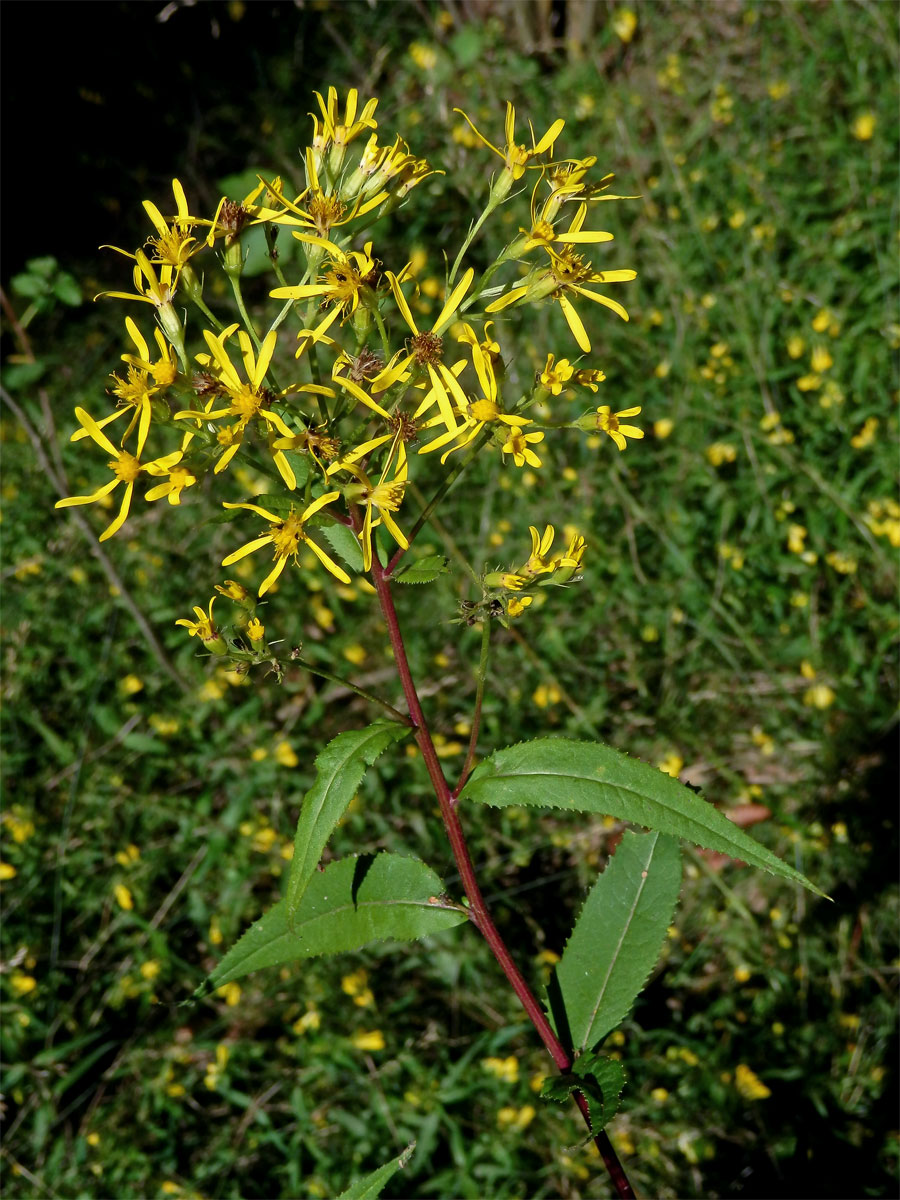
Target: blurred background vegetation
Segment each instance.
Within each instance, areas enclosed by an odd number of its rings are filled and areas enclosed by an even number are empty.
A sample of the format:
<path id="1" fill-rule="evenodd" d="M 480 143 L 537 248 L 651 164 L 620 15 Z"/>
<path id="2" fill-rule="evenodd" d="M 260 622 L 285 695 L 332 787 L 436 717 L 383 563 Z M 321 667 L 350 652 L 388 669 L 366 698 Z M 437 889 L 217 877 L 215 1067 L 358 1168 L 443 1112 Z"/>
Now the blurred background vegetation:
<path id="1" fill-rule="evenodd" d="M 646 438 L 626 451 L 549 438 L 543 469 L 512 477 L 490 461 L 444 505 L 433 548 L 494 566 L 520 560 L 529 524 L 577 525 L 590 540 L 584 583 L 498 640 L 481 744 L 484 752 L 545 730 L 609 741 L 696 784 L 834 897 L 822 903 L 779 881 L 688 852 L 683 899 L 659 968 L 625 1026 L 609 1040 L 630 1081 L 612 1136 L 639 1193 L 661 1196 L 895 1195 L 897 1144 L 897 503 L 897 9 L 877 3 L 324 3 L 7 5 L 5 12 L 3 543 L 3 1185 L 6 1196 L 329 1197 L 415 1138 L 417 1152 L 388 1195 L 452 1197 L 608 1196 L 609 1187 L 570 1110 L 541 1107 L 534 1088 L 549 1066 L 489 955 L 472 932 L 251 977 L 198 1006 L 182 1005 L 224 948 L 276 895 L 315 752 L 326 738 L 371 716 L 354 697 L 299 673 L 242 683 L 201 661 L 174 622 L 212 594 L 218 537 L 192 507 L 149 506 L 98 553 L 102 513 L 51 508 L 91 480 L 89 456 L 68 444 L 75 403 L 98 412 L 122 347 L 122 310 L 89 298 L 127 281 L 127 266 L 98 244 L 137 247 L 149 233 L 141 199 L 166 207 L 174 175 L 201 212 L 258 169 L 299 182 L 313 89 L 378 95 L 380 128 L 397 131 L 446 175 L 430 179 L 378 238 L 378 255 L 396 268 L 416 249 L 423 309 L 440 302 L 449 232 L 473 216 L 497 162 L 472 140 L 454 106 L 500 137 L 506 98 L 540 131 L 565 116 L 564 154 L 594 154 L 631 201 L 601 206 L 618 266 L 636 266 L 628 326 L 596 315 L 590 328 L 612 410 L 641 405 Z M 536 987 L 563 941 L 615 827 L 507 809 L 465 814 L 500 927 Z M 335 590 L 321 572 L 273 595 L 265 623 L 314 654 L 340 657 L 370 685 L 391 679 L 382 628 L 358 589 Z M 386 846 L 425 857 L 454 888 L 450 857 L 420 762 L 387 756 L 368 777 L 332 851 Z M 451 772 L 462 763 L 478 634 L 452 623 L 462 586 L 433 589 L 435 621 L 416 629 L 421 593 L 401 595 L 415 663 Z M 511 373 L 528 376 L 543 345 L 572 341 L 544 310 L 512 339 Z M 525 197 L 507 216 L 511 231 L 527 220 Z M 261 277 L 246 292 L 261 302 L 270 284 Z"/>

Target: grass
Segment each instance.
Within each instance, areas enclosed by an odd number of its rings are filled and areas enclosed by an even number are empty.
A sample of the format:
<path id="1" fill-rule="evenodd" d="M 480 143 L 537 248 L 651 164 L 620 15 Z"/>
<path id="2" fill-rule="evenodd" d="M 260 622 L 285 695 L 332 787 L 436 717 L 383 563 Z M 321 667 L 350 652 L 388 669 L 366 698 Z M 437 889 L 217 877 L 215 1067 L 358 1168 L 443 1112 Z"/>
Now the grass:
<path id="1" fill-rule="evenodd" d="M 770 813 L 753 831 L 833 896 L 833 904 L 809 900 L 781 882 L 688 853 L 684 896 L 661 964 L 630 1018 L 609 1043 L 630 1076 L 623 1111 L 610 1130 L 636 1188 L 647 1195 L 882 1195 L 895 1183 L 896 941 L 896 558 L 887 503 L 896 502 L 896 114 L 890 100 L 897 32 L 884 5 L 639 5 L 635 40 L 621 44 L 603 7 L 582 58 L 527 56 L 494 21 L 437 35 L 410 6 L 335 8 L 317 29 L 342 43 L 301 87 L 359 84 L 365 46 L 384 41 L 371 80 L 385 117 L 448 176 L 389 233 L 428 254 L 420 279 L 442 280 L 446 226 L 487 182 L 489 153 L 453 139 L 457 105 L 499 137 L 506 97 L 541 130 L 564 114 L 568 153 L 596 153 L 631 201 L 601 207 L 615 240 L 602 262 L 640 270 L 628 296 L 631 324 L 595 320 L 602 396 L 615 410 L 641 404 L 645 439 L 624 453 L 560 437 L 520 490 L 488 459 L 449 498 L 429 539 L 436 551 L 505 566 L 527 553 L 527 525 L 573 524 L 590 535 L 584 582 L 498 642 L 485 704 L 485 750 L 550 730 L 603 740 L 654 762 L 676 755 L 684 777 L 724 807 L 759 803 Z M 549 1068 L 483 946 L 463 929 L 425 943 L 261 974 L 197 1006 L 183 1003 L 230 942 L 276 895 L 315 752 L 327 737 L 370 719 L 364 703 L 302 673 L 239 685 L 197 660 L 174 620 L 206 600 L 223 529 L 197 522 L 197 508 L 144 513 L 103 549 L 120 577 L 117 588 L 66 515 L 49 513 L 57 496 L 21 424 L 7 408 L 3 423 L 5 765 L 2 859 L 17 872 L 4 883 L 5 1194 L 14 1196 L 330 1196 L 416 1138 L 416 1155 L 389 1195 L 517 1197 L 608 1195 L 569 1110 L 540 1105 L 530 1083 Z M 578 902 L 607 855 L 610 828 L 542 814 L 492 811 L 466 817 L 493 911 L 533 983 L 542 983 L 542 951 L 561 952 Z M 74 492 L 90 482 L 97 461 L 66 442 L 76 402 L 94 410 L 121 350 L 121 312 L 99 306 L 41 316 L 29 330 L 44 375 L 28 385 L 8 367 L 6 388 Z M 421 763 L 388 754 L 370 774 L 331 851 L 384 847 L 419 855 L 457 887 Z M 363 595 L 341 596 L 313 573 L 272 596 L 265 622 L 313 658 L 350 662 L 369 686 L 389 687 L 382 632 Z M 401 595 L 414 663 L 436 678 L 427 702 L 450 762 L 462 762 L 479 633 L 451 623 L 463 585 L 439 582 L 429 595 L 440 620 L 416 627 L 421 591 Z M 208 109 L 202 137 L 236 126 L 243 147 L 268 120 L 266 151 L 230 165 L 296 171 L 298 85 L 288 56 L 272 50 L 271 85 Z M 507 328 L 513 378 L 540 368 L 535 346 L 572 343 L 551 305 L 537 330 Z M 132 204 L 133 235 L 112 221 L 106 239 L 126 246 L 146 236 Z M 437 49 L 431 76 L 407 52 L 412 38 Z M 185 150 L 171 173 L 199 180 L 203 166 Z M 378 1029 L 385 1049 L 362 1049 L 353 1038 Z M 485 1062 L 512 1056 L 517 1066 L 499 1078 Z M 121 284 L 114 261 L 87 270 Z M 771 1094 L 756 1094 L 738 1067 L 748 1067 Z M 509 224 L 526 221 L 526 196 Z M 156 645 L 134 623 L 142 613 Z"/>

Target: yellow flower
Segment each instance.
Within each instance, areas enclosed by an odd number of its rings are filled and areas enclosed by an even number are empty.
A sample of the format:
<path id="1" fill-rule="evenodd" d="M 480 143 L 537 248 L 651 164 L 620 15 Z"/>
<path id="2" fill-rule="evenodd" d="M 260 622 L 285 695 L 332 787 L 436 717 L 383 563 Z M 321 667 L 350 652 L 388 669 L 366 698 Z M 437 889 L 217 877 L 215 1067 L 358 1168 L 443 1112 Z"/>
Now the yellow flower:
<path id="1" fill-rule="evenodd" d="M 596 428 L 607 433 L 617 446 L 620 451 L 624 451 L 627 445 L 626 438 L 631 438 L 636 440 L 643 439 L 644 433 L 640 428 L 627 424 L 622 425 L 619 418 L 635 416 L 641 412 L 641 406 L 632 407 L 613 414 L 609 406 L 604 405 L 597 408 Z"/>
<path id="2" fill-rule="evenodd" d="M 507 603 L 507 615 L 511 618 L 515 618 L 521 615 L 533 602 L 533 597 L 528 595 L 519 597 L 515 596 L 509 596 Z"/>
<path id="3" fill-rule="evenodd" d="M 755 1074 L 746 1064 L 739 1064 L 735 1070 L 734 1083 L 737 1090 L 745 1100 L 756 1100 L 768 1098 L 771 1094 L 770 1090 Z"/>
<path id="4" fill-rule="evenodd" d="M 812 372 L 819 374 L 829 369 L 833 364 L 833 359 L 828 350 L 822 346 L 818 346 L 813 349 L 811 356 L 810 363 Z"/>
<path id="5" fill-rule="evenodd" d="M 674 428 L 674 421 L 670 418 L 659 418 L 653 425 L 654 436 L 660 439 L 664 439 L 670 436 Z"/>
<path id="6" fill-rule="evenodd" d="M 15 995 L 20 997 L 28 994 L 35 990 L 37 986 L 37 981 L 31 976 L 16 970 L 10 975 L 10 985 Z"/>
<path id="7" fill-rule="evenodd" d="M 775 745 L 774 740 L 760 725 L 755 725 L 751 731 L 751 740 L 761 751 L 764 756 L 770 756 L 774 753 Z"/>
<path id="8" fill-rule="evenodd" d="M 726 463 L 735 462 L 737 455 L 736 449 L 732 444 L 716 442 L 708 446 L 706 450 L 706 457 L 712 466 L 718 467 Z"/>
<path id="9" fill-rule="evenodd" d="M 818 390 L 822 385 L 822 377 L 814 373 L 809 373 L 799 377 L 796 381 L 796 385 L 799 390 L 804 392 Z"/>
<path id="10" fill-rule="evenodd" d="M 15 878 L 17 874 L 17 870 L 12 864 L 0 861 L 0 881 L 7 881 Z"/>
<path id="11" fill-rule="evenodd" d="M 281 740 L 276 746 L 274 752 L 274 756 L 277 762 L 281 765 L 290 768 L 296 767 L 299 763 L 299 758 L 287 740 Z"/>
<path id="12" fill-rule="evenodd" d="M 548 353 L 546 364 L 540 376 L 540 383 L 554 395 L 559 395 L 563 387 L 573 377 L 574 369 L 566 358 L 560 359 L 558 363 L 554 363 L 554 357 L 553 353 Z"/>
<path id="13" fill-rule="evenodd" d="M 789 551 L 798 555 L 803 553 L 805 548 L 805 540 L 807 536 L 807 528 L 799 524 L 790 524 L 788 531 L 787 547 Z"/>
<path id="14" fill-rule="evenodd" d="M 453 109 L 464 118 L 480 141 L 501 158 L 510 183 L 519 179 L 524 175 L 526 168 L 532 165 L 531 160 L 550 150 L 564 127 L 565 121 L 557 118 L 537 142 L 534 141 L 534 132 L 532 128 L 532 148 L 517 144 L 515 140 L 515 109 L 508 100 L 506 106 L 505 133 L 506 143 L 503 149 L 496 147 L 485 138 L 466 114 L 460 108 Z M 504 194 L 508 194 L 508 185 Z"/>
<path id="15" fill-rule="evenodd" d="M 549 247 L 550 264 L 548 268 L 533 273 L 525 283 L 514 287 L 487 306 L 485 311 L 491 313 L 498 312 L 522 300 L 536 302 L 548 296 L 559 303 L 567 323 L 579 347 L 586 353 L 591 351 L 591 343 L 580 316 L 568 298 L 568 294 L 585 297 L 612 310 L 625 321 L 629 319 L 627 311 L 621 304 L 585 286 L 586 284 L 623 282 L 637 278 L 633 269 L 620 269 L 597 271 L 567 244 L 558 252 Z"/>
<path id="16" fill-rule="evenodd" d="M 509 1106 L 502 1107 L 497 1113 L 497 1123 L 500 1129 L 524 1130 L 529 1125 L 536 1115 L 536 1109 L 531 1105 L 526 1105 L 519 1109 Z"/>
<path id="17" fill-rule="evenodd" d="M 657 764 L 658 769 L 677 780 L 684 765 L 683 759 L 676 751 L 669 751 Z"/>
<path id="18" fill-rule="evenodd" d="M 158 275 L 145 253 L 140 249 L 133 255 L 114 247 L 108 247 L 136 260 L 133 270 L 134 293 L 126 293 L 114 291 L 100 293 L 95 299 L 108 297 L 129 300 L 136 300 L 152 304 L 156 307 L 165 326 L 164 313 L 173 315 L 177 319 L 172 303 L 177 282 L 177 274 L 171 265 L 163 265 Z"/>
<path id="19" fill-rule="evenodd" d="M 469 268 L 450 293 L 430 330 L 420 331 L 401 287 L 402 277 L 387 271 L 386 275 L 396 303 L 404 320 L 413 334 L 405 351 L 394 357 L 371 382 L 372 391 L 381 392 L 406 375 L 411 367 L 422 376 L 427 374 L 431 387 L 414 415 L 414 420 L 436 403 L 447 429 L 456 431 L 457 423 L 447 393 L 452 395 L 461 409 L 466 405 L 465 395 L 454 372 L 442 363 L 443 347 L 443 333 L 453 323 L 462 302 L 474 279 L 474 270 Z"/>
<path id="20" fill-rule="evenodd" d="M 652 1099 L 657 1103 L 662 1104 L 669 1098 L 669 1092 L 663 1087 L 653 1088 L 650 1094 Z"/>
<path id="21" fill-rule="evenodd" d="M 225 644 L 220 632 L 214 623 L 212 611 L 214 602 L 217 597 L 213 596 L 210 600 L 207 613 L 200 606 L 194 606 L 193 610 L 196 617 L 195 622 L 185 618 L 176 620 L 175 624 L 187 628 L 190 637 L 198 636 L 203 644 L 209 649 L 224 652 Z"/>
<path id="22" fill-rule="evenodd" d="M 481 1062 L 482 1068 L 488 1073 L 506 1083 L 512 1084 L 518 1081 L 519 1075 L 518 1061 L 513 1055 L 504 1059 L 493 1057 L 484 1058 Z"/>
<path id="23" fill-rule="evenodd" d="M 532 700 L 538 707 L 543 709 L 560 702 L 562 698 L 562 693 L 556 684 L 540 684 L 533 694 Z"/>
<path id="24" fill-rule="evenodd" d="M 35 826 L 32 820 L 24 815 L 25 810 L 20 805 L 15 805 L 11 810 L 0 814 L 0 821 L 8 830 L 16 844 L 24 844 L 35 832 Z"/>
<path id="25" fill-rule="evenodd" d="M 363 1051 L 380 1051 L 385 1049 L 386 1042 L 381 1031 L 377 1030 L 367 1031 L 361 1030 L 354 1034 L 351 1040 L 353 1046 L 357 1049 Z"/>
<path id="26" fill-rule="evenodd" d="M 128 887 L 120 883 L 114 886 L 114 894 L 116 901 L 123 910 L 128 911 L 133 910 L 134 904 L 132 895 Z"/>
<path id="27" fill-rule="evenodd" d="M 417 42 L 413 42 L 409 48 L 409 54 L 413 61 L 419 68 L 425 72 L 429 72 L 433 69 L 437 62 L 437 53 L 433 46 Z"/>
<path id="28" fill-rule="evenodd" d="M 859 115 L 854 121 L 852 128 L 853 135 L 857 140 L 864 141 L 871 140 L 875 130 L 877 122 L 875 115 L 872 112 L 868 111 Z"/>
<path id="29" fill-rule="evenodd" d="M 142 471 L 148 470 L 150 464 L 164 472 L 182 456 L 180 450 L 157 460 L 152 464 L 141 463 L 140 457 L 144 444 L 139 431 L 136 456 L 123 449 L 117 449 L 86 410 L 76 406 L 75 415 L 89 437 L 112 458 L 107 467 L 113 472 L 113 478 L 90 495 L 71 497 L 58 501 L 54 507 L 62 508 L 101 501 L 121 484 L 125 483 L 125 491 L 118 515 L 98 538 L 102 542 L 113 536 L 123 525 L 129 512 L 135 484 Z"/>
<path id="30" fill-rule="evenodd" d="M 831 706 L 836 698 L 836 694 L 829 686 L 820 683 L 806 690 L 803 696 L 803 703 L 808 706 L 820 709 L 825 709 Z"/>
<path id="31" fill-rule="evenodd" d="M 193 255 L 204 249 L 204 244 L 193 237 L 191 231 L 196 223 L 190 215 L 184 190 L 178 179 L 173 179 L 172 186 L 177 211 L 171 222 L 167 222 L 152 201 L 143 200 L 143 206 L 157 232 L 157 236 L 148 239 L 148 244 L 154 252 L 150 261 L 158 265 L 171 268 L 176 277 L 183 267 Z"/>
<path id="32" fill-rule="evenodd" d="M 313 1007 L 308 1007 L 306 1013 L 296 1020 L 292 1026 L 293 1031 L 299 1035 L 311 1031 L 315 1032 L 321 1026 L 321 1017 L 317 1010 Z"/>
<path id="33" fill-rule="evenodd" d="M 155 960 L 148 960 L 140 965 L 140 973 L 144 979 L 151 981 L 158 977 L 161 969 L 159 962 Z"/>
<path id="34" fill-rule="evenodd" d="M 530 444 L 537 444 L 543 440 L 545 436 L 543 432 L 523 432 L 521 428 L 511 428 L 507 438 L 501 449 L 502 454 L 512 453 L 515 466 L 521 467 L 527 463 L 531 466 L 539 468 L 542 464 L 542 460 L 530 448 Z"/>
<path id="35" fill-rule="evenodd" d="M 260 585 L 258 596 L 263 596 L 278 578 L 291 558 L 299 568 L 298 555 L 301 545 L 307 546 L 318 558 L 330 573 L 345 584 L 350 584 L 350 577 L 336 562 L 309 537 L 304 528 L 306 522 L 327 505 L 338 498 L 341 493 L 334 491 L 320 496 L 299 513 L 291 506 L 287 515 L 283 517 L 252 503 L 235 504 L 224 502 L 225 509 L 242 508 L 256 513 L 271 523 L 270 532 L 254 539 L 222 560 L 222 566 L 228 566 L 268 544 L 273 545 L 275 565 Z"/>
<path id="36" fill-rule="evenodd" d="M 875 439 L 875 435 L 879 425 L 878 419 L 874 417 L 869 417 L 856 435 L 850 438 L 850 444 L 856 449 L 862 449 L 868 447 Z"/>
<path id="37" fill-rule="evenodd" d="M 357 448 L 351 454 L 328 467 L 328 476 L 339 469 L 349 471 L 358 482 L 347 485 L 343 492 L 349 504 L 362 504 L 365 509 L 363 524 L 358 536 L 362 546 L 364 571 L 370 571 L 372 563 L 372 534 L 375 527 L 383 522 L 396 542 L 405 550 L 410 546 L 408 540 L 391 515 L 399 510 L 404 498 L 408 480 L 408 464 L 405 446 L 397 432 L 393 439 L 378 482 L 374 484 L 370 478 L 352 459 L 361 456 L 363 452 L 384 443 L 389 438 L 379 437 Z M 396 454 L 393 479 L 388 480 L 387 475 Z"/>
<path id="38" fill-rule="evenodd" d="M 623 43 L 629 44 L 633 37 L 639 20 L 636 15 L 631 9 L 623 8 L 615 12 L 612 19 L 612 27 L 615 34 Z"/>
<path id="39" fill-rule="evenodd" d="M 825 555 L 825 562 L 829 565 L 836 571 L 842 574 L 855 574 L 857 570 L 857 560 L 851 556 L 839 551 L 833 551 Z"/>
<path id="40" fill-rule="evenodd" d="M 175 419 L 209 422 L 225 417 L 234 417 L 236 422 L 220 431 L 219 441 L 225 448 L 214 467 L 214 475 L 223 472 L 241 447 L 244 434 L 252 421 L 257 421 L 265 434 L 276 432 L 283 437 L 291 437 L 292 431 L 270 405 L 275 396 L 263 386 L 277 342 L 277 331 L 271 329 L 259 348 L 258 357 L 248 334 L 234 322 L 216 335 L 205 329 L 203 333 L 209 352 L 196 356 L 201 365 L 214 371 L 228 403 L 219 408 L 211 407 L 201 412 L 192 408 L 175 414 Z M 289 490 L 296 488 L 296 478 L 282 450 L 273 449 L 273 461 Z M 231 361 L 224 344 L 237 330 L 245 379 Z M 301 385 L 293 390 L 308 390 L 311 385 Z M 218 399 L 214 393 L 212 404 Z"/>
<path id="41" fill-rule="evenodd" d="M 228 1007 L 233 1007 L 237 1005 L 241 996 L 241 989 L 239 984 L 234 980 L 223 985 L 216 989 L 216 994 L 222 997 Z"/>
<path id="42" fill-rule="evenodd" d="M 369 298 L 373 296 L 370 284 L 376 273 L 376 265 L 371 253 L 373 242 L 367 242 L 363 251 L 345 251 L 331 241 L 301 232 L 294 232 L 293 236 L 302 242 L 312 243 L 325 249 L 330 261 L 320 268 L 320 283 L 277 288 L 269 293 L 273 298 L 298 300 L 320 297 L 328 309 L 325 317 L 312 333 L 304 331 L 299 335 L 304 342 L 298 356 L 306 349 L 309 342 L 319 341 L 339 316 L 343 323 L 357 310 L 361 298 Z"/>

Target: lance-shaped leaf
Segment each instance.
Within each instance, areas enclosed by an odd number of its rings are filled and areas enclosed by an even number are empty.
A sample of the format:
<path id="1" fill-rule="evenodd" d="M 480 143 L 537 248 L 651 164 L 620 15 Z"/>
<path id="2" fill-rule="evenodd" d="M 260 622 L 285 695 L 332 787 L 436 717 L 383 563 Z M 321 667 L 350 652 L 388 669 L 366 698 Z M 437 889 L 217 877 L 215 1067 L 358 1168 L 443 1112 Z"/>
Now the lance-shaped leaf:
<path id="1" fill-rule="evenodd" d="M 588 895 L 547 991 L 555 1031 L 569 1049 L 590 1050 L 623 1019 L 634 1003 L 656 961 L 673 914 L 681 882 L 681 855 L 677 839 L 657 833 L 639 834 L 626 832 L 616 851 Z"/>
<path id="2" fill-rule="evenodd" d="M 416 1143 L 412 1142 L 403 1152 L 400 1156 L 393 1159 L 388 1163 L 356 1181 L 344 1192 L 336 1200 L 375 1200 L 398 1169 L 404 1168 L 410 1159 L 415 1149 Z"/>
<path id="3" fill-rule="evenodd" d="M 256 921 L 230 950 L 196 993 L 197 999 L 219 986 L 257 970 L 313 957 L 353 951 L 378 940 L 412 941 L 454 926 L 467 919 L 466 911 L 445 899 L 440 879 L 424 862 L 394 854 L 384 853 L 349 858 L 332 863 L 314 875 L 301 901 L 292 928 L 288 923 L 285 902 L 281 901 Z"/>
<path id="4" fill-rule="evenodd" d="M 285 897 L 288 921 L 292 923 L 304 893 L 321 857 L 324 847 L 354 796 L 365 770 L 386 747 L 409 732 L 407 727 L 391 722 L 377 722 L 362 730 L 345 732 L 336 737 L 320 752 L 315 761 L 317 773 L 316 781 L 306 794 L 301 807 L 295 836 L 294 851 Z"/>
<path id="5" fill-rule="evenodd" d="M 542 1099 L 559 1103 L 565 1102 L 574 1090 L 580 1092 L 587 1098 L 590 1124 L 590 1136 L 596 1136 L 608 1123 L 619 1109 L 620 1097 L 625 1081 L 625 1072 L 619 1062 L 596 1054 L 584 1054 L 576 1059 L 570 1071 L 545 1079 L 540 1094 Z"/>
<path id="6" fill-rule="evenodd" d="M 607 746 L 564 739 L 542 738 L 498 750 L 476 768 L 459 797 L 493 805 L 534 805 L 609 815 L 682 838 L 694 844 L 720 852 L 796 882 L 823 896 L 815 885 L 727 819 L 714 806 L 666 774 Z"/>

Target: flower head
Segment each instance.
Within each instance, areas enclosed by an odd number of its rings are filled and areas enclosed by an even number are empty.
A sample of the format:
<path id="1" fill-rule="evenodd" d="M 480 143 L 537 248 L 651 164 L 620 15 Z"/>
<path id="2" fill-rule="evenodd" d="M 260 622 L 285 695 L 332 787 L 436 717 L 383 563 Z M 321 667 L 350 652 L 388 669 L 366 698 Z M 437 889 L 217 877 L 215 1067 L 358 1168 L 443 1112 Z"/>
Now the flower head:
<path id="1" fill-rule="evenodd" d="M 278 578 L 291 558 L 298 565 L 298 555 L 301 545 L 306 545 L 319 559 L 330 573 L 343 583 L 350 584 L 350 577 L 322 548 L 307 535 L 304 525 L 314 514 L 339 497 L 340 492 L 332 491 L 320 496 L 299 513 L 291 506 L 286 516 L 281 516 L 252 503 L 223 503 L 226 509 L 246 509 L 256 513 L 271 523 L 270 531 L 248 543 L 222 560 L 222 566 L 228 566 L 266 545 L 273 545 L 275 564 L 260 586 L 258 596 L 263 596 Z"/>
<path id="2" fill-rule="evenodd" d="M 210 600 L 207 612 L 198 606 L 194 606 L 195 622 L 185 618 L 178 619 L 175 624 L 187 628 L 189 635 L 199 637 L 207 649 L 219 654 L 224 653 L 226 646 L 223 638 L 213 619 L 213 605 L 216 598 L 214 595 Z"/>
<path id="3" fill-rule="evenodd" d="M 90 495 L 71 497 L 58 501 L 54 507 L 61 508 L 92 503 L 102 500 L 121 484 L 126 485 L 119 513 L 100 536 L 99 540 L 104 541 L 113 536 L 123 525 L 129 512 L 135 484 L 140 474 L 152 464 L 140 462 L 140 456 L 144 444 L 139 434 L 136 455 L 122 449 L 117 449 L 86 410 L 77 407 L 74 413 L 87 434 L 102 449 L 111 456 L 108 465 L 113 474 L 113 478 Z M 161 473 L 181 457 L 180 450 L 155 461 L 152 465 L 159 468 Z"/>
<path id="4" fill-rule="evenodd" d="M 627 445 L 626 438 L 638 440 L 644 438 L 644 433 L 640 428 L 627 424 L 622 424 L 620 419 L 624 417 L 631 417 L 641 413 L 641 406 L 632 407 L 613 414 L 609 406 L 604 405 L 597 408 L 596 413 L 596 428 L 606 433 L 615 443 L 620 451 L 624 451 Z"/>
<path id="5" fill-rule="evenodd" d="M 534 159 L 547 151 L 551 151 L 565 124 L 564 119 L 556 119 L 540 139 L 535 140 L 534 129 L 530 126 L 532 145 L 530 149 L 525 145 L 517 143 L 515 139 L 515 110 L 511 102 L 507 101 L 505 125 L 506 144 L 500 149 L 485 138 L 466 114 L 460 109 L 455 109 L 467 122 L 479 140 L 504 161 L 504 168 L 512 182 L 521 178 Z"/>

